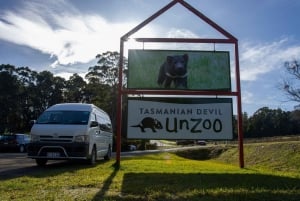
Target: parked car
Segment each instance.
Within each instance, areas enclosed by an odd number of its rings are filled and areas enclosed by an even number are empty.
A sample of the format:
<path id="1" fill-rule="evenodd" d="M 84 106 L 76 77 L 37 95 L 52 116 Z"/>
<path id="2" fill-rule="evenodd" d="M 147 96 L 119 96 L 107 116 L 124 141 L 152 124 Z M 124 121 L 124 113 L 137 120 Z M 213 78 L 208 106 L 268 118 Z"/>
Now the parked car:
<path id="1" fill-rule="evenodd" d="M 202 140 L 198 140 L 197 142 L 196 140 L 196 144 L 204 146 L 207 144 L 206 141 Z"/>
<path id="2" fill-rule="evenodd" d="M 29 135 L 23 134 L 15 134 L 9 135 L 5 134 L 0 136 L 0 150 L 3 151 L 18 151 L 22 153 L 26 151 L 27 149 L 27 145 L 30 141 L 30 139 Z"/>
<path id="3" fill-rule="evenodd" d="M 177 140 L 176 143 L 176 145 L 193 145 L 194 144 L 194 140 Z"/>
<path id="4" fill-rule="evenodd" d="M 137 149 L 136 145 L 128 145 L 128 150 L 131 151 L 135 151 Z"/>

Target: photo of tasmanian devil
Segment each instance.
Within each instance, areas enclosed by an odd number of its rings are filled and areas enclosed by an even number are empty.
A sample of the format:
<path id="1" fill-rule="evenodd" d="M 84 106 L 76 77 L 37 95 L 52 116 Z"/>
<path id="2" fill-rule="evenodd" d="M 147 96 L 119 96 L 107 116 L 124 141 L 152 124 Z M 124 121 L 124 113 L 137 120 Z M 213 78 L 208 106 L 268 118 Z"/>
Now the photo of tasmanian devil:
<path id="1" fill-rule="evenodd" d="M 157 83 L 160 85 L 164 85 L 165 88 L 170 88 L 170 87 L 173 81 L 175 88 L 187 88 L 187 79 L 188 73 L 187 69 L 188 59 L 188 54 L 184 54 L 182 55 L 167 56 L 165 62 L 161 65 L 158 77 Z"/>
<path id="2" fill-rule="evenodd" d="M 149 117 L 145 117 L 138 125 L 134 125 L 130 127 L 138 127 L 140 128 L 142 132 L 146 132 L 145 129 L 145 128 L 149 128 L 154 132 L 156 132 L 156 129 L 161 129 L 163 128 L 161 122 L 156 119 Z"/>

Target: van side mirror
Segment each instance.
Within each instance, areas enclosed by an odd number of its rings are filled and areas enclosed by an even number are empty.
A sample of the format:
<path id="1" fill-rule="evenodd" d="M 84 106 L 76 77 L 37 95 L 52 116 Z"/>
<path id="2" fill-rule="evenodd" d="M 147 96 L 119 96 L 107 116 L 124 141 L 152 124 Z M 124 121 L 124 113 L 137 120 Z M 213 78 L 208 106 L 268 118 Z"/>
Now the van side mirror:
<path id="1" fill-rule="evenodd" d="M 99 126 L 99 123 L 96 121 L 92 121 L 90 127 L 95 127 Z"/>
<path id="2" fill-rule="evenodd" d="M 30 120 L 29 125 L 32 127 L 36 122 L 36 120 Z"/>

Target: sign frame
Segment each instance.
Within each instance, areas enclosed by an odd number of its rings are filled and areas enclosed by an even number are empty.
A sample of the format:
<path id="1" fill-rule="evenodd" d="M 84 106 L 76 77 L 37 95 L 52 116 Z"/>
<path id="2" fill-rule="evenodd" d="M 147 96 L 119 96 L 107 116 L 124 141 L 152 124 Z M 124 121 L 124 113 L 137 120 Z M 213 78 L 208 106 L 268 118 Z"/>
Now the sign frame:
<path id="1" fill-rule="evenodd" d="M 119 67 L 118 78 L 119 82 L 118 87 L 117 114 L 116 120 L 117 124 L 116 147 L 116 167 L 120 167 L 121 155 L 122 120 L 123 106 L 122 107 L 124 97 L 130 95 L 137 95 L 141 96 L 146 95 L 169 95 L 188 96 L 186 95 L 206 96 L 217 97 L 215 96 L 236 97 L 237 121 L 238 144 L 239 156 L 239 164 L 240 168 L 244 168 L 244 159 L 243 136 L 242 113 L 241 85 L 240 80 L 239 52 L 238 43 L 238 39 L 202 13 L 184 0 L 173 0 L 163 7 L 132 29 L 120 37 L 120 48 Z M 235 89 L 230 91 L 201 91 L 169 90 L 149 90 L 127 89 L 123 84 L 124 56 L 124 49 L 126 41 L 127 42 L 133 39 L 138 42 L 142 43 L 144 50 L 144 43 L 173 43 L 207 44 L 213 45 L 214 51 L 217 44 L 224 44 L 231 45 L 232 47 L 234 58 L 234 68 L 233 72 L 235 76 Z M 216 31 L 221 34 L 221 37 L 215 38 L 174 38 L 158 37 L 154 38 L 148 37 L 146 38 L 129 38 L 155 19 L 159 17 L 171 8 L 177 4 L 179 4 L 185 8 Z"/>

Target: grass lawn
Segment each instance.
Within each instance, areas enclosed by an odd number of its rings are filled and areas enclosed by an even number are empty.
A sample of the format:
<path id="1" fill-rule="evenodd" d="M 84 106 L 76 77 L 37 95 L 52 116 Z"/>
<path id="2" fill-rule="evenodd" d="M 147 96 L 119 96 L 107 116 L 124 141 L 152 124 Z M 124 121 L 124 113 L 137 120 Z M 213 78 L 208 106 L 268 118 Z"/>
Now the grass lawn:
<path id="1" fill-rule="evenodd" d="M 24 176 L 14 176 L 0 179 L 0 200 L 97 200 L 144 201 L 159 200 L 163 201 L 172 200 L 179 201 L 183 200 L 218 201 L 253 200 L 261 201 L 265 200 L 280 201 L 300 201 L 300 142 L 296 142 L 291 145 L 275 144 L 254 144 L 245 146 L 246 168 L 240 169 L 237 164 L 237 148 L 226 147 L 217 158 L 206 160 L 201 159 L 201 150 L 155 154 L 136 157 L 122 158 L 120 169 L 114 168 L 114 160 L 107 162 L 102 161 L 93 166 L 83 164 L 65 163 L 52 164 L 42 168 L 36 166 L 36 171 L 29 173 L 24 172 Z M 286 150 L 276 150 L 278 160 L 274 159 L 274 163 L 270 162 L 274 156 L 272 149 L 281 148 Z M 249 156 L 255 156 L 259 163 L 255 163 Z M 292 162 L 285 164 L 288 156 Z"/>

